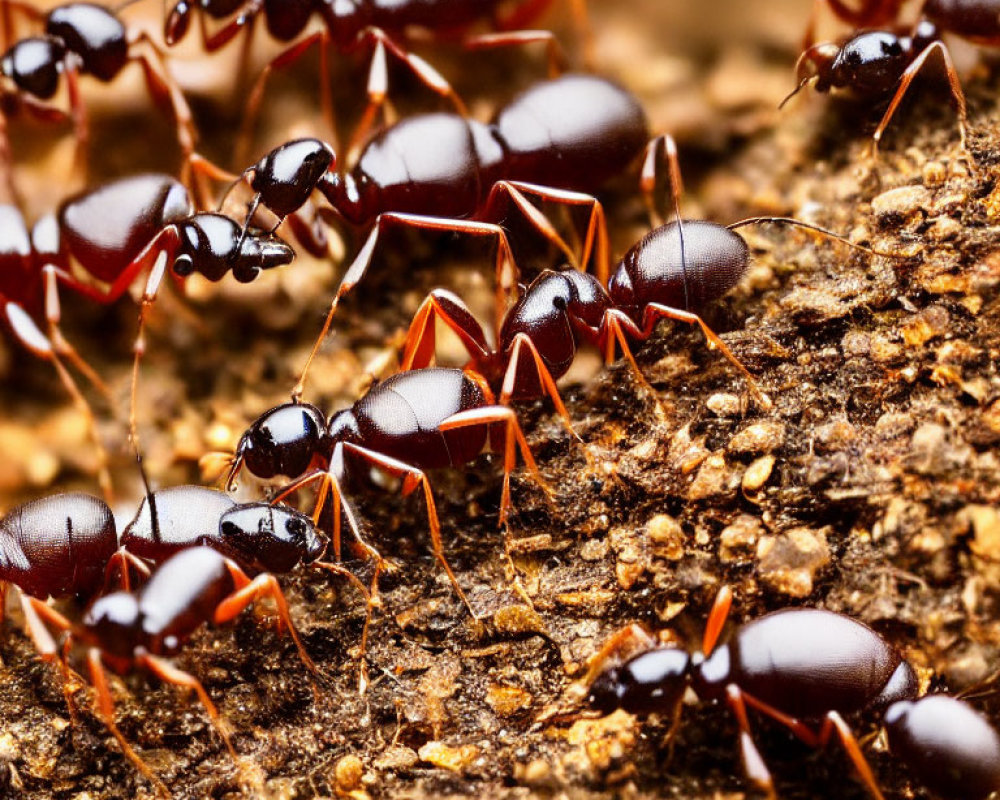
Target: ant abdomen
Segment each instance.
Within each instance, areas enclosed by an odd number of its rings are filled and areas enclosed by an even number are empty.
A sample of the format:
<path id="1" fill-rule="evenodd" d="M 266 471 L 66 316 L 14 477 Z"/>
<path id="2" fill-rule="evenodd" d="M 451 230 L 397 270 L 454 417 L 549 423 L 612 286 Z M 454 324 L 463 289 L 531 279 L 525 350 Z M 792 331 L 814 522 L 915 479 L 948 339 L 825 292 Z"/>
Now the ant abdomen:
<path id="1" fill-rule="evenodd" d="M 749 249 L 742 237 L 725 227 L 711 222 L 699 220 L 685 220 L 680 223 L 670 222 L 649 232 L 625 254 L 609 281 L 609 293 L 613 303 L 640 324 L 645 307 L 653 303 L 698 313 L 709 302 L 716 300 L 738 283 L 748 269 Z"/>

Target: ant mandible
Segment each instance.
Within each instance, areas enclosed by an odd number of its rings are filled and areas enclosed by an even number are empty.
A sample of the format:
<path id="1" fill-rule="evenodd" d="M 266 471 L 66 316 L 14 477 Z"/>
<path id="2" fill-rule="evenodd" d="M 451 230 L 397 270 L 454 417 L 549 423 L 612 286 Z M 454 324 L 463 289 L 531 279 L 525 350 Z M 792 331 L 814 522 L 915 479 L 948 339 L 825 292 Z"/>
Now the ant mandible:
<path id="1" fill-rule="evenodd" d="M 257 478 L 268 479 L 281 475 L 294 480 L 279 493 L 278 500 L 311 483 L 321 482 L 313 518 L 319 520 L 328 495 L 332 501 L 334 528 L 332 540 L 335 557 L 340 558 L 342 510 L 356 542 L 376 564 L 375 586 L 386 561 L 364 538 L 350 504 L 344 497 L 343 484 L 354 471 L 349 468 L 349 460 L 360 462 L 402 479 L 401 492 L 405 496 L 421 487 L 426 507 L 434 555 L 472 615 L 476 616 L 444 553 L 439 520 L 426 469 L 462 466 L 480 454 L 488 440 L 503 452 L 503 487 L 500 506 L 500 525 L 505 524 L 511 508 L 510 475 L 516 464 L 516 446 L 537 483 L 549 494 L 512 409 L 495 404 L 489 387 L 481 379 L 457 369 L 431 368 L 399 373 L 374 386 L 350 408 L 336 412 L 327 423 L 321 411 L 310 404 L 288 403 L 265 412 L 241 435 L 226 482 L 230 488 L 243 467 Z M 496 422 L 504 425 L 502 443 L 492 427 Z"/>
<path id="2" fill-rule="evenodd" d="M 292 396 L 302 396 L 308 368 L 326 335 L 339 302 L 368 272 L 381 237 L 389 226 L 399 225 L 491 237 L 496 241 L 497 307 L 505 300 L 504 265 L 515 265 L 506 229 L 492 220 L 503 220 L 501 201 L 508 197 L 531 224 L 573 264 L 578 259 L 552 225 L 524 195 L 590 210 L 580 263 L 586 264 L 594 253 L 600 279 L 606 280 L 608 246 L 602 206 L 589 192 L 625 170 L 637 158 L 648 138 L 648 124 L 638 100 L 620 86 L 599 77 L 572 74 L 535 84 L 498 111 L 490 125 L 443 113 L 420 115 L 391 126 L 368 143 L 354 167 L 343 176 L 336 172 L 336 155 L 330 146 L 316 139 L 295 140 L 278 147 L 245 172 L 255 193 L 247 221 L 260 205 L 273 211 L 279 222 L 299 208 L 318 188 L 341 220 L 371 230 L 338 286 L 322 329 Z"/>
<path id="3" fill-rule="evenodd" d="M 673 646 L 656 646 L 653 638 L 634 625 L 613 637 L 598 655 L 589 677 L 588 703 L 603 714 L 619 708 L 640 715 L 659 713 L 674 716 L 670 736 L 677 731 L 684 692 L 690 687 L 701 701 L 724 700 L 738 721 L 741 754 L 748 778 L 772 798 L 776 796 L 770 773 L 753 739 L 747 709 L 752 709 L 780 723 L 809 746 L 824 747 L 833 736 L 840 741 L 869 792 L 877 800 L 884 798 L 857 740 L 843 717 L 868 712 L 882 712 L 892 751 L 928 786 L 943 797 L 984 799 L 1000 785 L 1000 734 L 964 702 L 937 694 L 916 699 L 919 685 L 914 671 L 899 652 L 868 626 L 841 614 L 814 608 L 785 608 L 740 625 L 726 643 L 716 646 L 732 602 L 732 591 L 725 586 L 720 589 L 708 619 L 700 652 L 692 652 Z M 638 646 L 646 650 L 609 669 L 602 665 L 618 652 Z"/>
<path id="4" fill-rule="evenodd" d="M 89 135 L 86 111 L 78 86 L 79 75 L 91 75 L 105 84 L 113 81 L 129 63 L 138 63 L 142 68 L 149 94 L 157 105 L 170 107 L 175 118 L 177 137 L 185 165 L 194 151 L 196 136 L 192 115 L 183 94 L 171 75 L 159 48 L 145 32 L 129 30 L 116 11 L 88 2 L 65 3 L 45 12 L 22 0 L 0 0 L 0 8 L 7 33 L 11 30 L 11 11 L 15 11 L 43 26 L 44 34 L 21 38 L 0 57 L 0 74 L 11 81 L 24 105 L 44 118 L 60 119 L 66 115 L 47 104 L 58 91 L 60 76 L 65 76 L 77 144 L 76 168 L 84 169 Z"/>
<path id="5" fill-rule="evenodd" d="M 449 100 L 460 114 L 466 115 L 465 105 L 444 77 L 425 60 L 405 50 L 396 40 L 408 29 L 415 27 L 447 35 L 463 32 L 480 20 L 492 17 L 500 33 L 468 38 L 469 47 L 494 47 L 539 42 L 547 43 L 551 71 L 561 59 L 561 52 L 551 32 L 516 30 L 540 15 L 553 0 L 520 0 L 519 6 L 503 20 L 498 14 L 499 0 L 409 0 L 387 3 L 376 0 L 295 0 L 250 0 L 246 3 L 232 0 L 178 0 L 167 16 L 163 33 L 168 46 L 177 43 L 187 34 L 195 8 L 200 9 L 201 42 L 210 53 L 228 44 L 244 28 L 249 36 L 258 17 L 263 16 L 271 37 L 290 46 L 267 63 L 247 97 L 244 127 L 238 142 L 247 142 L 271 73 L 297 61 L 315 44 L 320 52 L 320 97 L 324 115 L 335 131 L 329 64 L 330 50 L 335 47 L 345 52 L 363 48 L 372 49 L 367 86 L 368 105 L 354 139 L 359 142 L 388 95 L 387 54 L 402 62 L 428 89 Z M 588 50 L 590 45 L 585 0 L 571 0 L 573 15 Z M 221 21 L 238 12 L 234 18 L 210 35 L 205 22 L 206 16 Z M 322 19 L 322 31 L 303 35 L 314 15 Z M 244 149 L 239 143 L 235 151 L 241 156 Z"/>
<path id="6" fill-rule="evenodd" d="M 921 18 L 911 31 L 904 34 L 891 29 L 864 30 L 837 42 L 826 42 L 813 45 L 800 54 L 796 67 L 798 86 L 782 101 L 783 106 L 808 83 L 813 82 L 816 91 L 824 92 L 834 88 L 847 88 L 864 97 L 892 94 L 889 104 L 873 134 L 872 156 L 876 156 L 882 136 L 913 80 L 934 53 L 938 53 L 943 61 L 952 97 L 956 105 L 962 153 L 968 158 L 967 139 L 967 111 L 964 93 L 948 48 L 941 37 L 943 33 L 952 33 L 979 45 L 1000 46 L 1000 4 L 995 0 L 977 0 L 973 2 L 957 2 L 953 0 L 926 0 L 921 11 Z"/>

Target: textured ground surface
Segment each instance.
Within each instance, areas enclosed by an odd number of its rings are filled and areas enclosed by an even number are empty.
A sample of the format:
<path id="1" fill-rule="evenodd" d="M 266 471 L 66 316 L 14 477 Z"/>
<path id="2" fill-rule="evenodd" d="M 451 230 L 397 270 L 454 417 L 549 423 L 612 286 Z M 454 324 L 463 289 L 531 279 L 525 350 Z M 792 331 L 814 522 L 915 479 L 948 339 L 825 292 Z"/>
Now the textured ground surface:
<path id="1" fill-rule="evenodd" d="M 535 726 L 541 712 L 561 701 L 588 658 L 619 627 L 636 620 L 695 642 L 719 583 L 735 586 L 737 620 L 793 604 L 821 606 L 865 620 L 894 642 L 935 685 L 959 691 L 984 679 L 1000 664 L 999 608 L 1000 256 L 995 80 L 983 65 L 968 77 L 974 169 L 961 160 L 946 94 L 926 85 L 887 136 L 878 164 L 865 160 L 868 110 L 808 97 L 777 115 L 773 107 L 787 89 L 808 3 L 720 3 L 717 19 L 673 19 L 652 0 L 598 8 L 597 62 L 642 95 L 655 126 L 678 134 L 687 181 L 686 214 L 727 222 L 752 213 L 796 215 L 903 258 L 872 258 L 789 229 L 749 230 L 754 262 L 747 279 L 707 315 L 774 402 L 768 411 L 753 405 L 739 376 L 692 331 L 668 326 L 637 354 L 656 395 L 650 396 L 621 364 L 605 370 L 586 356 L 563 394 L 583 445 L 571 441 L 545 404 L 518 409 L 554 499 L 553 505 L 519 472 L 507 560 L 496 521 L 500 482 L 496 459 L 433 476 L 449 557 L 482 621 L 471 620 L 430 557 L 421 503 L 374 489 L 357 495 L 374 540 L 399 567 L 385 582 L 368 654 L 372 686 L 358 696 L 356 656 L 365 607 L 352 590 L 307 572 L 283 580 L 308 649 L 328 678 L 315 697 L 293 647 L 263 618 L 198 635 L 178 662 L 203 680 L 228 722 L 244 764 L 239 772 L 195 703 L 140 678 L 117 689 L 119 727 L 179 798 L 250 796 L 255 785 L 276 798 L 336 797 L 744 797 L 733 723 L 720 708 L 690 707 L 667 764 L 666 721 L 637 722 L 625 716 Z M 335 271 L 306 261 L 253 287 L 194 288 L 190 301 L 166 296 L 153 321 L 139 409 L 148 470 L 160 485 L 200 481 L 197 460 L 208 450 L 231 448 L 247 421 L 284 398 L 312 342 Z M 126 798 L 151 793 L 88 707 L 86 690 L 75 695 L 82 711 L 71 725 L 58 681 L 10 622 L 0 636 L 0 792 L 33 798 Z M 482 302 L 488 281 L 473 247 L 445 260 L 446 241 L 419 239 L 385 256 L 385 275 L 344 306 L 306 398 L 330 410 L 354 401 L 371 376 L 391 373 L 399 333 L 429 287 L 443 284 Z M 96 491 L 85 429 L 46 368 L 4 342 L 0 394 L 0 507 L 68 487 Z M 116 416 L 95 396 L 125 520 L 142 490 L 122 441 L 134 307 L 126 303 L 108 310 L 68 309 L 67 331 L 113 387 Z M 760 740 L 784 797 L 864 797 L 836 749 L 817 755 L 764 724 Z M 100 174 L 161 167 L 147 141 L 170 140 L 155 117 L 122 115 L 125 100 L 100 110 L 94 160 Z M 511 76 L 525 83 L 544 69 L 539 59 L 486 59 L 461 72 L 458 87 L 486 112 Z M 33 127 L 15 127 L 15 150 L 26 163 L 24 180 L 32 209 L 51 208 L 63 190 L 34 144 Z M 307 86 L 276 98 L 256 148 L 312 129 L 300 110 L 312 102 Z M 606 196 L 617 253 L 640 236 L 647 224 L 629 178 Z M 231 120 L 209 99 L 195 103 L 209 151 L 223 158 Z M 903 774 L 875 741 L 869 751 L 888 798 L 909 796 Z M 225 55 L 200 72 L 228 85 Z"/>

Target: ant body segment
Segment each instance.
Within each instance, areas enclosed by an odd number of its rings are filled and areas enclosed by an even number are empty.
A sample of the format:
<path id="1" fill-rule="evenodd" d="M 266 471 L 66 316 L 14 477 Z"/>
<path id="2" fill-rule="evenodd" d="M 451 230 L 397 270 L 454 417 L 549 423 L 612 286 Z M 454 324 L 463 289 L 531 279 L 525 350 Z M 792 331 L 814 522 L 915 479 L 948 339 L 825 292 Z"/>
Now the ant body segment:
<path id="1" fill-rule="evenodd" d="M 279 500 L 303 486 L 317 481 L 321 483 L 313 517 L 319 519 L 327 497 L 331 495 L 334 519 L 333 548 L 336 559 L 340 557 L 340 520 L 342 508 L 356 541 L 376 563 L 376 580 L 385 560 L 363 537 L 350 504 L 344 496 L 343 484 L 354 471 L 351 465 L 357 461 L 401 479 L 404 497 L 419 487 L 423 491 L 434 553 L 462 601 L 473 611 L 445 556 L 435 502 L 425 470 L 461 466 L 479 455 L 488 439 L 495 441 L 491 427 L 498 423 L 504 426 L 502 444 L 504 477 L 499 520 L 504 525 L 511 507 L 510 474 L 516 464 L 516 447 L 538 483 L 548 492 L 511 408 L 495 405 L 487 385 L 458 369 L 432 368 L 399 373 L 374 386 L 351 407 L 337 412 L 326 422 L 322 413 L 312 405 L 293 403 L 278 406 L 261 415 L 240 438 L 226 483 L 231 487 L 242 467 L 263 480 L 283 475 L 294 480 L 279 494 Z"/>
<path id="2" fill-rule="evenodd" d="M 938 53 L 943 62 L 951 94 L 957 109 L 961 150 L 967 154 L 967 112 L 964 92 L 947 46 L 941 38 L 944 33 L 951 33 L 979 45 L 1000 46 L 1000 5 L 994 0 L 974 0 L 970 3 L 951 0 L 927 0 L 922 7 L 920 21 L 906 32 L 888 28 L 862 30 L 838 42 L 824 42 L 810 46 L 800 56 L 796 67 L 798 86 L 783 102 L 782 106 L 807 84 L 813 81 L 816 91 L 825 92 L 833 88 L 847 88 L 864 97 L 890 95 L 891 99 L 872 137 L 874 156 L 884 132 L 915 77 L 934 53 Z M 865 25 L 876 24 L 868 20 Z"/>
<path id="3" fill-rule="evenodd" d="M 13 84 L 22 103 L 45 118 L 58 119 L 65 115 L 46 103 L 58 92 L 60 76 L 65 76 L 77 143 L 77 166 L 82 168 L 89 135 L 85 109 L 78 86 L 79 75 L 91 75 L 105 84 L 113 81 L 129 63 L 137 63 L 142 67 L 149 94 L 158 105 L 171 107 L 176 123 L 177 137 L 185 163 L 194 151 L 196 136 L 191 112 L 183 95 L 171 76 L 159 49 L 145 32 L 130 32 L 116 11 L 88 2 L 72 2 L 57 6 L 46 13 L 21 0 L 0 0 L 0 9 L 9 32 L 12 9 L 43 26 L 44 34 L 19 39 L 0 58 L 0 74 Z"/>
<path id="4" fill-rule="evenodd" d="M 204 622 L 226 623 L 259 598 L 271 596 L 304 664 L 313 675 L 318 673 L 291 620 L 286 601 L 273 573 L 288 572 L 299 563 L 322 567 L 350 578 L 368 598 L 368 592 L 347 569 L 320 561 L 328 540 L 316 531 L 310 518 L 293 510 L 264 503 L 237 504 L 223 493 L 195 486 L 184 486 L 148 493 L 131 523 L 122 532 L 120 546 L 110 509 L 101 499 L 84 494 L 61 494 L 24 504 L 0 519 L 0 611 L 8 585 L 17 589 L 29 634 L 39 655 L 55 661 L 59 650 L 46 624 L 90 645 L 87 661 L 96 696 L 95 708 L 128 757 L 160 790 L 165 788 L 117 730 L 102 662 L 121 674 L 142 666 L 166 681 L 194 689 L 235 757 L 213 704 L 197 680 L 162 659 L 175 654 L 184 640 Z M 47 597 L 96 598 L 78 625 L 44 602 Z M 144 578 L 138 591 L 123 590 L 108 594 L 99 594 L 116 569 L 128 588 L 131 567 Z M 159 565 L 151 574 L 149 564 Z"/>
<path id="5" fill-rule="evenodd" d="M 290 263 L 295 253 L 281 240 L 254 230 L 246 231 L 226 216 L 214 213 L 194 213 L 190 197 L 183 185 L 167 175 L 145 174 L 112 181 L 64 200 L 55 213 L 38 220 L 29 236 L 22 214 L 12 206 L 0 206 L 0 237 L 6 244 L 0 255 L 0 264 L 7 266 L 0 283 L 2 318 L 19 342 L 38 356 L 54 362 L 71 396 L 81 401 L 93 431 L 93 415 L 72 380 L 59 363 L 58 355 L 67 356 L 100 388 L 101 381 L 68 344 L 57 326 L 61 316 L 58 288 L 61 284 L 99 304 L 111 304 L 123 295 L 141 272 L 149 273 L 140 304 L 130 419 L 130 434 L 135 434 L 135 395 L 139 361 L 144 348 L 144 322 L 167 269 L 179 279 L 196 272 L 214 282 L 231 272 L 236 281 L 251 282 L 261 271 Z M 44 336 L 30 317 L 43 298 L 49 334 Z"/>
<path id="6" fill-rule="evenodd" d="M 914 671 L 895 648 L 867 626 L 841 614 L 813 608 L 786 608 L 740 625 L 726 643 L 717 646 L 733 597 L 728 587 L 721 588 L 707 622 L 701 650 L 693 653 L 673 646 L 653 646 L 653 640 L 634 625 L 615 637 L 599 653 L 595 670 L 611 655 L 638 638 L 648 649 L 598 673 L 589 688 L 588 703 L 603 714 L 620 708 L 630 713 L 674 715 L 671 737 L 679 726 L 682 697 L 689 686 L 701 701 L 724 700 L 738 721 L 741 755 L 748 778 L 773 798 L 775 793 L 772 777 L 753 740 L 747 710 L 751 708 L 781 724 L 809 746 L 824 747 L 833 736 L 840 741 L 872 797 L 881 800 L 883 796 L 856 739 L 844 717 L 865 712 L 881 713 L 887 730 L 891 749 L 923 782 L 942 797 L 984 799 L 1000 786 L 1000 734 L 964 702 L 938 694 L 917 699 L 918 682 Z"/>
<path id="7" fill-rule="evenodd" d="M 336 155 L 330 146 L 316 139 L 297 140 L 275 148 L 245 173 L 255 194 L 247 220 L 251 219 L 259 204 L 275 212 L 280 221 L 300 207 L 314 190 L 320 190 L 340 220 L 371 231 L 343 277 L 293 397 L 301 397 L 306 373 L 329 328 L 339 300 L 365 276 L 386 228 L 396 225 L 490 237 L 498 242 L 496 261 L 498 307 L 504 302 L 503 267 L 514 262 L 506 231 L 496 220 L 503 220 L 502 199 L 508 197 L 531 224 L 573 264 L 578 259 L 553 226 L 524 195 L 591 210 L 580 263 L 585 265 L 595 251 L 600 280 L 607 280 L 607 243 L 602 206 L 589 192 L 624 171 L 640 152 L 649 135 L 646 117 L 636 99 L 616 84 L 597 77 L 571 74 L 534 85 L 501 109 L 489 125 L 444 112 L 408 118 L 384 130 L 367 144 L 353 169 L 342 175 L 336 172 Z"/>

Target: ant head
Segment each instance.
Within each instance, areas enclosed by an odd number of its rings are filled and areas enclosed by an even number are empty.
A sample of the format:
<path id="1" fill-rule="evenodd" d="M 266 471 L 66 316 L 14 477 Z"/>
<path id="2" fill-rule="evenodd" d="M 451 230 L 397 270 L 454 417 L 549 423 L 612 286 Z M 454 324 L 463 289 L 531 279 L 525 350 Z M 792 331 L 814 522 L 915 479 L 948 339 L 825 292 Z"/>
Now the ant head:
<path id="1" fill-rule="evenodd" d="M 328 539 L 317 531 L 311 518 L 293 509 L 262 503 L 250 503 L 234 507 L 220 516 L 220 531 L 226 549 L 237 553 L 237 561 L 242 565 L 251 566 L 256 570 L 277 573 L 289 572 L 298 562 L 310 563 L 320 557 L 326 549 Z"/>
<path id="2" fill-rule="evenodd" d="M 65 45 L 60 39 L 50 36 L 39 36 L 24 39 L 12 46 L 0 59 L 0 73 L 11 80 L 20 90 L 40 100 L 49 100 L 56 94 L 67 51 Z"/>
<path id="3" fill-rule="evenodd" d="M 231 270 L 234 278 L 241 283 L 252 282 L 261 271 L 288 264 L 294 259 L 294 250 L 278 237 L 253 229 L 243 232 L 238 224 L 226 216 L 215 213 L 198 213 L 176 224 L 180 240 L 172 267 L 174 273 L 182 277 L 197 272 L 212 281 L 218 281 Z"/>
<path id="4" fill-rule="evenodd" d="M 251 168 L 253 173 L 249 186 L 260 195 L 260 203 L 282 219 L 299 209 L 328 172 L 336 168 L 336 154 L 329 144 L 315 138 L 304 138 L 284 143 L 268 153 Z"/>
<path id="5" fill-rule="evenodd" d="M 685 692 L 692 659 L 686 651 L 673 647 L 660 647 L 640 654 L 619 665 L 600 674 L 591 686 L 588 702 L 595 708 L 605 713 L 620 708 L 630 713 L 643 715 L 654 713 L 673 714 Z"/>
<path id="6" fill-rule="evenodd" d="M 137 597 L 132 593 L 125 591 L 117 591 L 97 598 L 86 612 L 81 622 L 80 637 L 86 641 L 100 646 L 102 650 L 121 658 L 130 658 L 134 650 L 135 634 L 140 622 L 141 613 Z"/>
<path id="7" fill-rule="evenodd" d="M 826 86 L 847 87 L 861 94 L 877 94 L 888 91 L 895 86 L 909 61 L 912 47 L 912 38 L 905 36 L 900 36 L 890 31 L 876 31 L 861 32 L 844 43 L 835 58 L 817 83 L 817 90 L 822 90 L 821 85 L 826 80 Z"/>
<path id="8" fill-rule="evenodd" d="M 782 106 L 811 80 L 816 80 L 815 90 L 822 92 L 828 91 L 830 87 L 830 70 L 832 65 L 837 58 L 841 50 L 840 46 L 834 42 L 821 42 L 810 47 L 800 54 L 796 64 L 796 73 L 797 87 L 791 94 L 782 101 Z"/>
<path id="9" fill-rule="evenodd" d="M 230 484 L 242 464 L 257 478 L 268 479 L 281 475 L 296 478 L 304 474 L 316 458 L 324 449 L 327 438 L 325 417 L 316 407 L 308 404 L 288 403 L 276 407 L 266 412 L 257 419 L 242 436 L 237 447 L 233 468 L 230 473 Z"/>

